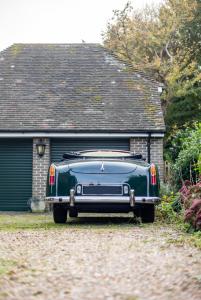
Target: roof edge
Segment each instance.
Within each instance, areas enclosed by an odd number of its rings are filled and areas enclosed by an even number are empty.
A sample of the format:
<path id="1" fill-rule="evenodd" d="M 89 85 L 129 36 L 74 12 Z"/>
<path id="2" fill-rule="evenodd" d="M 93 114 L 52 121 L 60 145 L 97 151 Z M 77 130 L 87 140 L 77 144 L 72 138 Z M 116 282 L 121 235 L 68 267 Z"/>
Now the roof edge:
<path id="1" fill-rule="evenodd" d="M 84 134 L 101 134 L 99 133 L 106 134 L 128 134 L 135 133 L 133 134 L 144 133 L 148 134 L 155 133 L 164 133 L 167 131 L 164 129 L 156 129 L 152 130 L 148 129 L 138 130 L 76 130 L 56 129 L 23 129 L 25 130 L 19 129 L 0 129 L 0 133 L 42 133 L 40 132 L 47 133 L 60 133 L 79 134 L 77 133 Z"/>
<path id="2" fill-rule="evenodd" d="M 74 133 L 64 132 L 49 132 L 41 131 L 37 132 L 31 131 L 33 132 L 0 132 L 0 139 L 3 138 L 123 138 L 144 137 L 156 137 L 160 138 L 164 137 L 164 133 L 160 132 L 140 132 L 136 133 L 132 132 L 128 133 L 88 133 L 84 133 L 76 132 L 78 133 L 72 132 Z"/>

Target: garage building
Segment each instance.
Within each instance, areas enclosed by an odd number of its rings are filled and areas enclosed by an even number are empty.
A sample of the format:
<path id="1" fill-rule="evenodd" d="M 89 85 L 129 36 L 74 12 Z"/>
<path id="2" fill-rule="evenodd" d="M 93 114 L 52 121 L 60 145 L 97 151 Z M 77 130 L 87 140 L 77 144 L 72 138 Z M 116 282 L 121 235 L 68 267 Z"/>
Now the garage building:
<path id="1" fill-rule="evenodd" d="M 143 155 L 147 160 L 158 164 L 161 178 L 163 178 L 163 138 L 165 129 L 160 100 L 160 91 L 159 84 L 153 78 L 121 61 L 111 53 L 99 44 L 15 44 L 0 53 L 0 210 L 9 211 L 19 211 L 28 210 L 27 202 L 32 196 L 42 200 L 45 195 L 45 190 L 47 171 L 50 162 L 61 160 L 63 152 L 89 149 L 115 149 L 130 150 Z M 42 156 L 39 150 L 40 145 L 44 149 Z"/>

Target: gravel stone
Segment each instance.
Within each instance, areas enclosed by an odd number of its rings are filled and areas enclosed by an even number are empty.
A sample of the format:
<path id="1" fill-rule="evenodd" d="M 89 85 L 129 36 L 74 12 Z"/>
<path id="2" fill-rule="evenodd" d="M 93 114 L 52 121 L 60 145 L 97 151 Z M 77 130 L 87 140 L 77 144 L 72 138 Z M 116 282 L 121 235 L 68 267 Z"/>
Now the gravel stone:
<path id="1" fill-rule="evenodd" d="M 61 299 L 101 300 L 105 299 L 126 300 L 181 300 L 186 299 L 197 300 L 201 299 L 201 275 L 201 254 L 199 250 L 186 244 L 176 243 L 180 233 L 169 227 L 157 225 L 139 226 L 132 224 L 125 226 L 121 223 L 120 225 L 96 226 L 71 226 L 71 224 L 51 229 L 0 232 L 0 255 L 1 259 L 17 261 L 17 265 L 8 273 L 0 277 L 0 299 L 9 300 L 19 300 L 24 299 L 28 300 Z"/>

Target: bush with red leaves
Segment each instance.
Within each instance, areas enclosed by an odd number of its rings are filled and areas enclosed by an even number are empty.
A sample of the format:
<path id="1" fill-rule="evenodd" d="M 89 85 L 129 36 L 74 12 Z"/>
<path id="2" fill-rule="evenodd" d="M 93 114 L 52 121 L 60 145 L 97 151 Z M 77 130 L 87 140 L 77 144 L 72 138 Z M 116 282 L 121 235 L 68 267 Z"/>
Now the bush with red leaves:
<path id="1" fill-rule="evenodd" d="M 190 181 L 186 180 L 183 185 L 181 189 L 179 190 L 180 194 L 180 198 L 181 202 L 184 207 L 185 211 L 185 222 L 189 223 L 193 226 L 195 230 L 201 230 L 201 180 L 196 184 L 192 184 Z"/>

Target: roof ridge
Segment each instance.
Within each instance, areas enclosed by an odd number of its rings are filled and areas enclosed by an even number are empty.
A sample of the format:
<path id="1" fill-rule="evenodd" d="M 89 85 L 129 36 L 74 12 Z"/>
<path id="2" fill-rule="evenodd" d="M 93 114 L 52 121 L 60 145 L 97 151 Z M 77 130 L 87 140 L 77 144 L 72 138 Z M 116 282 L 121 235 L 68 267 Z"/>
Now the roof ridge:
<path id="1" fill-rule="evenodd" d="M 8 46 L 8 48 L 13 46 L 16 45 L 97 45 L 101 46 L 101 44 L 99 43 L 90 43 L 84 42 L 76 43 L 78 42 L 66 43 L 56 43 L 46 42 L 42 43 L 38 42 L 35 42 L 31 43 L 13 43 L 12 45 Z"/>
<path id="2" fill-rule="evenodd" d="M 53 45 L 51 46 L 63 45 L 65 46 L 70 45 L 75 46 L 88 45 L 92 45 L 101 46 L 101 44 L 99 43 L 89 43 L 85 42 L 75 43 L 47 43 L 49 42 L 45 43 L 22 43 L 18 42 L 20 43 L 14 43 L 1 50 L 0 49 L 0 54 L 1 54 L 13 47 L 18 46 L 37 46 L 41 45 L 42 47 L 42 45 L 46 46 L 50 45 L 49 46 Z"/>

